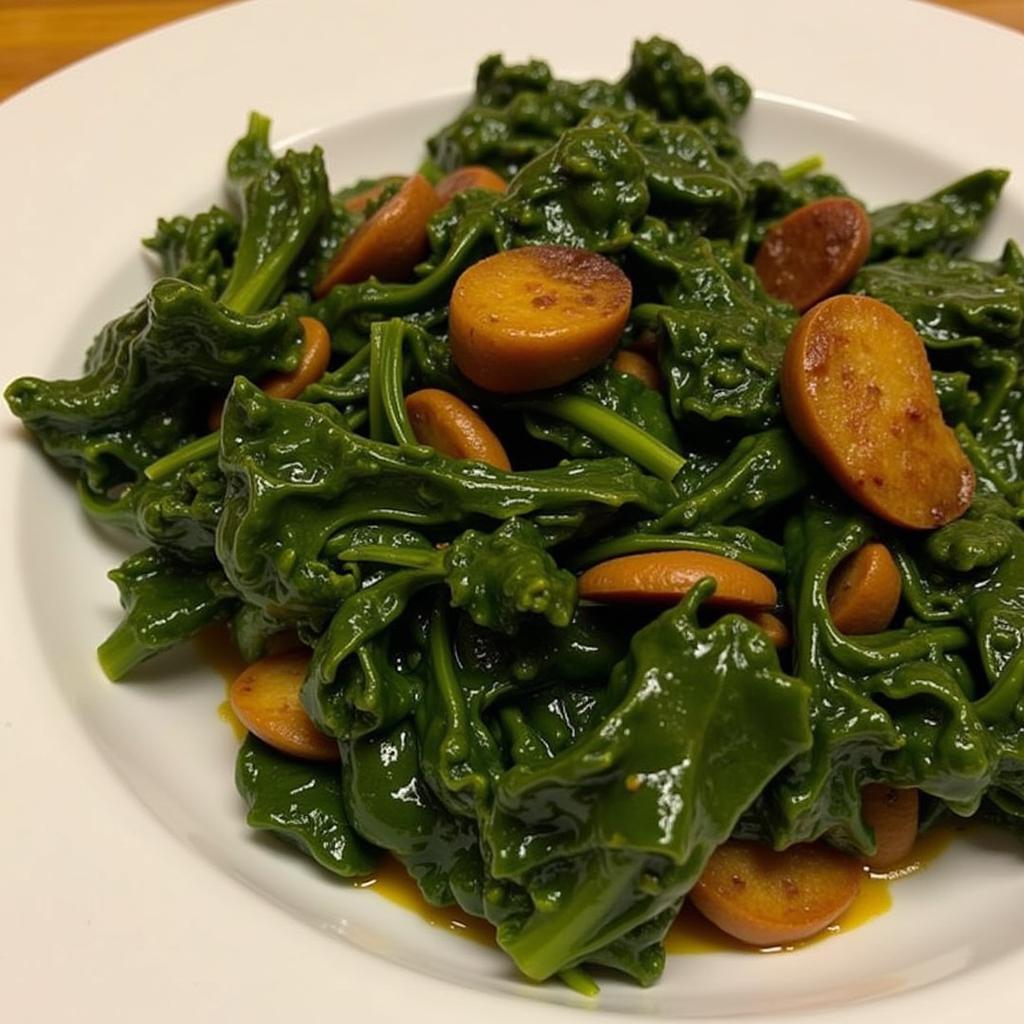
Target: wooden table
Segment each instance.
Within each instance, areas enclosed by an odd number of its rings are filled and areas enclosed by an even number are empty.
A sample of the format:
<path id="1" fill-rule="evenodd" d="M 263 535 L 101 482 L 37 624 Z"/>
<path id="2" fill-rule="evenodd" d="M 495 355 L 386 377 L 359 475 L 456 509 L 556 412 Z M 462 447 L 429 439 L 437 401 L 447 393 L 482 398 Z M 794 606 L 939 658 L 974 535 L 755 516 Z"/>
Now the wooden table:
<path id="1" fill-rule="evenodd" d="M 104 0 L 98 3 L 87 0 L 0 0 L 0 100 L 42 77 L 93 52 L 153 27 L 223 4 L 226 0 Z M 1024 0 L 933 0 L 938 3 L 1024 31 Z"/>

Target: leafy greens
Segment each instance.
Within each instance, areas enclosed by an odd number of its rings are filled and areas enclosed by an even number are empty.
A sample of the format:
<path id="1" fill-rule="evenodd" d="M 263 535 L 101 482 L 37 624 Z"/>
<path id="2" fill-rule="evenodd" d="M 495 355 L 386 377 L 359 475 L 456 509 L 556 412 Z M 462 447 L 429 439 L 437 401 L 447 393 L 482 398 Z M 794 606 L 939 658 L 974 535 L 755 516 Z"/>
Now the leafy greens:
<path id="1" fill-rule="evenodd" d="M 13 381 L 6 401 L 51 458 L 74 474 L 90 518 L 131 532 L 147 546 L 112 572 L 126 616 L 99 653 L 111 679 L 218 621 L 229 621 L 246 660 L 257 660 L 275 635 L 295 630 L 311 656 L 301 698 L 314 723 L 338 742 L 341 766 L 300 761 L 249 736 L 239 752 L 236 778 L 253 827 L 272 830 L 343 878 L 367 874 L 384 850 L 400 860 L 430 903 L 455 905 L 496 925 L 499 944 L 526 976 L 543 980 L 586 965 L 613 969 L 648 985 L 663 971 L 665 931 L 715 848 L 732 835 L 783 847 L 820 838 L 868 854 L 875 840 L 862 815 L 860 789 L 872 781 L 917 788 L 954 814 L 1024 822 L 1024 265 L 1015 242 L 994 262 L 963 253 L 995 205 L 1007 174 L 985 169 L 921 199 L 875 210 L 870 258 L 849 289 L 889 302 L 926 340 L 943 409 L 976 466 L 980 489 L 967 516 L 922 539 L 869 518 L 813 471 L 782 416 L 777 375 L 797 313 L 764 292 L 749 262 L 769 225 L 813 199 L 847 192 L 832 175 L 750 159 L 735 132 L 752 90 L 731 68 L 708 70 L 670 41 L 637 42 L 622 80 L 562 82 L 544 62 L 482 61 L 471 104 L 426 143 L 437 172 L 480 163 L 509 178 L 508 192 L 456 194 L 429 223 L 429 255 L 407 282 L 361 281 L 312 294 L 331 256 L 368 214 L 347 203 L 358 186 L 330 190 L 320 150 L 274 154 L 268 119 L 256 114 L 227 161 L 233 206 L 159 221 L 147 245 L 163 273 L 137 305 L 99 331 L 77 379 Z M 457 373 L 448 350 L 447 305 L 458 274 L 492 252 L 542 243 L 602 252 L 630 275 L 635 301 L 623 346 L 657 345 L 664 395 L 607 363 L 551 393 L 505 398 L 481 392 Z M 683 549 L 725 555 L 773 575 L 793 626 L 793 650 L 778 652 L 750 619 L 710 609 L 708 580 L 671 609 L 611 611 L 578 602 L 575 572 L 615 555 Z M 828 578 L 842 558 L 874 538 L 896 553 L 905 585 L 900 625 L 879 635 L 843 637 L 829 619 Z M 449 389 L 474 405 L 505 439 L 515 471 L 454 459 L 415 443 L 404 413 L 404 395 L 423 386 Z M 302 352 L 300 316 L 318 317 L 332 334 L 331 368 L 296 401 L 273 399 L 257 387 L 268 374 L 294 371 Z M 223 425 L 209 436 L 209 408 L 224 401 Z"/>

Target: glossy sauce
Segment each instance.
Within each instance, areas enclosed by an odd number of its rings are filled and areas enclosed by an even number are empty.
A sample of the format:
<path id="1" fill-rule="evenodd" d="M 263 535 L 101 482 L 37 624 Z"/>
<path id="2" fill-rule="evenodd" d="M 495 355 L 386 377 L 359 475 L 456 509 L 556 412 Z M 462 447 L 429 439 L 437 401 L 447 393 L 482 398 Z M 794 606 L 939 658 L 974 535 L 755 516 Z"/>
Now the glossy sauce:
<path id="1" fill-rule="evenodd" d="M 809 939 L 790 945 L 766 947 L 750 946 L 722 932 L 687 903 L 665 937 L 666 952 L 670 954 L 697 954 L 726 952 L 759 953 L 786 952 L 823 941 L 831 936 L 853 930 L 887 912 L 892 906 L 891 883 L 920 871 L 937 858 L 966 826 L 946 824 L 934 828 L 918 838 L 911 856 L 888 872 L 876 873 L 868 871 L 860 892 L 852 905 L 835 923 Z M 479 944 L 495 945 L 495 928 L 487 922 L 466 913 L 457 907 L 436 908 L 425 901 L 415 882 L 394 857 L 386 854 L 373 874 L 354 883 L 356 888 L 370 890 L 413 913 L 431 925 Z M 202 660 L 222 677 L 227 688 L 246 666 L 235 646 L 227 624 L 220 624 L 209 628 L 195 638 L 194 644 Z M 218 714 L 232 729 L 239 743 L 245 738 L 246 731 L 226 699 L 218 707 Z"/>
<path id="2" fill-rule="evenodd" d="M 892 907 L 891 883 L 918 872 L 938 857 L 948 846 L 962 826 L 940 825 L 919 837 L 910 856 L 890 871 L 876 874 L 865 869 L 866 877 L 858 895 L 847 911 L 834 923 L 816 935 L 797 943 L 781 946 L 759 947 L 748 945 L 719 930 L 687 903 L 665 937 L 665 949 L 670 954 L 714 953 L 726 951 L 748 953 L 772 953 L 787 952 L 820 942 L 834 935 L 851 931 L 887 912 Z"/>
<path id="3" fill-rule="evenodd" d="M 218 707 L 218 716 L 229 725 L 240 744 L 245 738 L 248 731 L 235 714 L 227 697 L 232 683 L 249 664 L 237 650 L 229 626 L 224 622 L 208 628 L 196 636 L 193 641 L 196 650 L 202 660 L 222 677 L 225 683 L 225 698 Z M 267 645 L 267 654 L 278 654 L 293 650 L 300 645 L 294 633 L 288 632 L 270 638 Z"/>
<path id="4" fill-rule="evenodd" d="M 758 953 L 786 952 L 820 942 L 834 935 L 850 931 L 887 912 L 892 906 L 891 883 L 920 871 L 940 855 L 964 826 L 943 825 L 933 829 L 919 838 L 910 857 L 891 871 L 884 873 L 868 873 L 858 897 L 838 921 L 810 939 L 791 945 L 760 948 L 747 945 L 719 930 L 687 903 L 666 936 L 665 947 L 668 954 L 694 954 L 727 952 Z M 374 874 L 356 883 L 357 888 L 371 889 L 392 902 L 414 913 L 429 924 L 484 945 L 494 945 L 494 928 L 485 921 L 466 914 L 456 907 L 436 908 L 425 902 L 416 884 L 396 859 L 387 855 Z"/>
<path id="5" fill-rule="evenodd" d="M 229 627 L 222 623 L 208 628 L 196 636 L 193 641 L 196 650 L 203 662 L 215 671 L 223 678 L 225 685 L 225 699 L 220 703 L 217 710 L 218 716 L 229 725 L 240 744 L 245 738 L 247 731 L 234 713 L 226 696 L 226 692 L 235 678 L 246 668 L 247 664 L 238 651 L 231 636 Z"/>
<path id="6" fill-rule="evenodd" d="M 414 913 L 429 924 L 483 945 L 495 946 L 495 928 L 484 920 L 465 913 L 457 907 L 433 907 L 425 901 L 417 885 L 398 860 L 386 854 L 373 874 L 355 883 L 356 888 L 372 890 L 392 902 Z"/>

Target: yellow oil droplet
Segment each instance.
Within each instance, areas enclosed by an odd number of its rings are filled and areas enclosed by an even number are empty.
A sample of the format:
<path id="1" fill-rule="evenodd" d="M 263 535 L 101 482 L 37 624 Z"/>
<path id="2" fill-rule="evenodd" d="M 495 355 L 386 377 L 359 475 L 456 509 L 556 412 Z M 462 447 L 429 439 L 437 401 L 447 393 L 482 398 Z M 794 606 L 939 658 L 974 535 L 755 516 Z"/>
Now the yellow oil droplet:
<path id="1" fill-rule="evenodd" d="M 205 629 L 194 638 L 193 643 L 201 659 L 228 683 L 232 682 L 246 667 L 246 663 L 239 653 L 227 624 L 221 623 Z"/>
<path id="2" fill-rule="evenodd" d="M 203 631 L 194 638 L 194 646 L 203 662 L 223 678 L 226 692 L 234 679 L 246 668 L 246 663 L 239 653 L 227 625 L 217 624 Z M 225 698 L 219 705 L 217 711 L 219 717 L 228 724 L 240 744 L 245 738 L 248 732 L 234 713 L 225 693 Z"/>
<path id="3" fill-rule="evenodd" d="M 758 952 L 756 948 L 743 943 L 722 931 L 705 918 L 690 903 L 685 903 L 665 938 L 665 949 L 669 955 L 685 955 L 726 952 Z"/>
<path id="4" fill-rule="evenodd" d="M 895 881 L 913 874 L 928 866 L 945 851 L 956 836 L 962 834 L 971 826 L 966 822 L 956 823 L 944 823 L 919 836 L 909 856 L 889 871 L 873 873 L 872 878 Z"/>
<path id="5" fill-rule="evenodd" d="M 438 908 L 427 903 L 416 884 L 399 861 L 390 856 L 385 856 L 376 871 L 370 876 L 356 883 L 357 888 L 372 890 L 392 902 L 412 912 L 431 925 L 480 944 L 495 946 L 495 930 L 488 922 L 465 913 L 457 907 Z"/>
<path id="6" fill-rule="evenodd" d="M 218 706 L 217 711 L 218 717 L 230 727 L 236 739 L 239 743 L 243 742 L 248 734 L 248 731 L 235 714 L 228 699 L 224 699 Z"/>
<path id="7" fill-rule="evenodd" d="M 834 935 L 851 931 L 887 912 L 892 906 L 891 884 L 923 869 L 946 850 L 955 836 L 964 830 L 964 825 L 941 825 L 920 836 L 908 858 L 886 873 L 867 873 L 857 898 L 838 920 L 817 935 L 801 942 L 782 946 L 760 947 L 748 945 L 718 929 L 687 903 L 667 934 L 665 942 L 666 951 L 671 954 L 694 954 L 727 952 L 766 953 L 787 952 L 820 942 Z"/>
<path id="8" fill-rule="evenodd" d="M 889 879 L 868 873 L 856 898 L 849 908 L 832 924 L 817 935 L 798 943 L 777 949 L 792 949 L 817 943 L 833 935 L 851 931 L 890 910 L 892 906 L 892 898 Z"/>
<path id="9" fill-rule="evenodd" d="M 240 744 L 249 732 L 237 717 L 231 707 L 228 697 L 231 684 L 249 665 L 239 652 L 227 623 L 220 623 L 207 628 L 194 638 L 193 644 L 201 660 L 222 677 L 225 683 L 225 698 L 219 705 L 217 710 L 218 716 L 229 725 Z M 302 645 L 294 631 L 288 630 L 271 637 L 267 644 L 267 654 L 287 653 Z"/>

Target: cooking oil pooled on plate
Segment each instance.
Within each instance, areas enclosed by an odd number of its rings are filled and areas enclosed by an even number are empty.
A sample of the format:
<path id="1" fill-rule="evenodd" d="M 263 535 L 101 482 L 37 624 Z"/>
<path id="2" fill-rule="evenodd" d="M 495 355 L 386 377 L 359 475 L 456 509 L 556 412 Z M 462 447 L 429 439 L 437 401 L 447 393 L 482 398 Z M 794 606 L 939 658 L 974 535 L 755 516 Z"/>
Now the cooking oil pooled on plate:
<path id="1" fill-rule="evenodd" d="M 866 872 L 867 876 L 855 901 L 837 921 L 812 938 L 791 945 L 767 947 L 749 946 L 722 931 L 686 903 L 665 938 L 666 953 L 687 955 L 728 952 L 759 953 L 786 952 L 820 942 L 832 936 L 853 930 L 887 912 L 892 906 L 891 883 L 918 872 L 937 858 L 964 826 L 940 825 L 919 837 L 910 856 L 890 871 L 883 873 Z M 438 908 L 427 903 L 413 880 L 394 857 L 386 854 L 373 874 L 354 883 L 356 888 L 369 890 L 412 912 L 432 926 L 489 947 L 495 944 L 494 926 L 455 907 Z M 246 667 L 226 624 L 218 624 L 204 631 L 195 638 L 194 644 L 202 660 L 223 678 L 227 688 Z M 218 706 L 218 714 L 231 728 L 240 743 L 245 737 L 246 731 L 226 699 Z M 285 640 L 274 647 L 288 647 Z"/>
<path id="2" fill-rule="evenodd" d="M 222 677 L 225 683 L 225 698 L 217 708 L 218 716 L 230 726 L 239 744 L 246 738 L 247 730 L 235 714 L 227 698 L 232 682 L 249 666 L 238 651 L 228 626 L 223 623 L 209 627 L 195 637 L 193 643 L 201 659 Z M 298 640 L 290 631 L 270 638 L 267 645 L 267 654 L 278 654 L 293 650 L 298 646 Z"/>
<path id="3" fill-rule="evenodd" d="M 891 883 L 916 873 L 935 860 L 949 845 L 962 826 L 940 825 L 919 836 L 909 857 L 887 873 L 873 873 L 868 871 L 857 898 L 838 920 L 818 934 L 800 942 L 781 946 L 759 947 L 746 944 L 720 930 L 687 903 L 666 935 L 665 946 L 668 954 L 695 954 L 729 952 L 756 953 L 772 953 L 787 952 L 823 941 L 831 936 L 851 931 L 887 912 L 892 907 Z"/>
<path id="4" fill-rule="evenodd" d="M 193 640 L 194 646 L 202 661 L 222 677 L 225 683 L 225 698 L 217 708 L 218 716 L 230 726 L 239 744 L 245 739 L 247 731 L 234 713 L 227 698 L 226 691 L 234 680 L 246 667 L 246 663 L 239 653 L 231 635 L 229 627 L 225 624 L 216 624 L 199 633 Z"/>
<path id="5" fill-rule="evenodd" d="M 425 901 L 415 882 L 400 863 L 390 855 L 385 855 L 372 875 L 355 883 L 357 888 L 371 890 L 402 907 L 413 912 L 429 924 L 483 945 L 495 946 L 495 929 L 485 920 L 466 914 L 457 907 L 433 907 Z"/>

